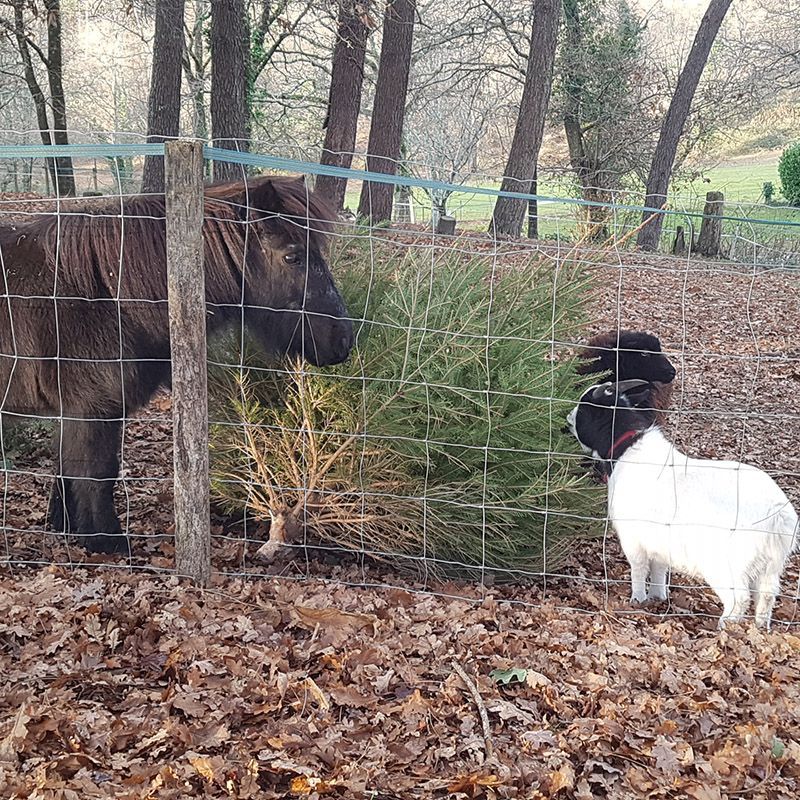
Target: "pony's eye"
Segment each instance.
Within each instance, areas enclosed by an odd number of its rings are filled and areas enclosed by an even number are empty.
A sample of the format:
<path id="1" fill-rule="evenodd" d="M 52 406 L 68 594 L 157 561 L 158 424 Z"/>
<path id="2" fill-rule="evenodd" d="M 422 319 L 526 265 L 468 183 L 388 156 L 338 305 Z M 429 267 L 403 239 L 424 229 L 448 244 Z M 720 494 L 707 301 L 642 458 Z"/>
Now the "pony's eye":
<path id="1" fill-rule="evenodd" d="M 296 252 L 289 252 L 284 255 L 283 259 L 285 263 L 292 265 L 300 263 L 300 254 Z"/>

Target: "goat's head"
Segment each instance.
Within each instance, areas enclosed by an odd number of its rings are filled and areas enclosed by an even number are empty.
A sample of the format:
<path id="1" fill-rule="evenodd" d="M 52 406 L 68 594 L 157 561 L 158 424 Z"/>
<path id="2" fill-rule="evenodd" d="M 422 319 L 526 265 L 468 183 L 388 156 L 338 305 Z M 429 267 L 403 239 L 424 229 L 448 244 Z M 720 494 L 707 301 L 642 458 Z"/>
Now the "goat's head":
<path id="1" fill-rule="evenodd" d="M 662 353 L 660 340 L 654 335 L 639 331 L 614 331 L 591 338 L 582 354 L 585 363 L 578 368 L 580 374 L 590 374 L 609 371 L 616 380 L 622 381 L 634 378 L 652 382 L 671 383 L 676 375 L 676 370 L 667 357 Z"/>
<path id="2" fill-rule="evenodd" d="M 579 403 L 567 416 L 568 428 L 586 453 L 597 459 L 607 459 L 614 444 L 624 434 L 630 431 L 639 432 L 650 428 L 655 422 L 655 410 L 651 407 L 653 386 L 650 382 L 636 379 L 617 382 L 607 382 L 590 387 L 581 397 Z"/>

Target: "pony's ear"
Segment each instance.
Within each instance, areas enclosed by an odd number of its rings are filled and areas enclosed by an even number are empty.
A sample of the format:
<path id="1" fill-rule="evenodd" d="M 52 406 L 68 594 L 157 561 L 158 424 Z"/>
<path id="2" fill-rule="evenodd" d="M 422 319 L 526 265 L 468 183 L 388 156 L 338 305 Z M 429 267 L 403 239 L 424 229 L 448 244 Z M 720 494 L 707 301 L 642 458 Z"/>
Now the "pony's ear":
<path id="1" fill-rule="evenodd" d="M 282 205 L 280 196 L 273 183 L 270 178 L 262 178 L 249 183 L 247 192 L 244 195 L 244 203 L 248 204 L 250 208 L 265 211 L 279 211 Z"/>

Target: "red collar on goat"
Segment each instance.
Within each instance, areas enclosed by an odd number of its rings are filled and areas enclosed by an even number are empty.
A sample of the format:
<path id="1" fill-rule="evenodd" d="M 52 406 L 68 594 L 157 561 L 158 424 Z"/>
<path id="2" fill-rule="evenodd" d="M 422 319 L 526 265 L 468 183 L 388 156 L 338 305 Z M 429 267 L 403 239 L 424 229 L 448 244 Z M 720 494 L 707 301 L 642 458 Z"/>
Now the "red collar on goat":
<path id="1" fill-rule="evenodd" d="M 613 469 L 613 462 L 615 457 L 615 453 L 626 443 L 632 443 L 633 439 L 637 438 L 641 435 L 642 431 L 632 430 L 628 430 L 615 440 L 610 449 L 606 458 L 602 463 L 602 478 L 604 483 L 608 483 L 609 478 Z"/>
<path id="2" fill-rule="evenodd" d="M 615 452 L 627 441 L 638 436 L 642 432 L 635 430 L 629 430 L 624 433 L 612 444 L 607 457 L 608 460 L 613 460 Z"/>

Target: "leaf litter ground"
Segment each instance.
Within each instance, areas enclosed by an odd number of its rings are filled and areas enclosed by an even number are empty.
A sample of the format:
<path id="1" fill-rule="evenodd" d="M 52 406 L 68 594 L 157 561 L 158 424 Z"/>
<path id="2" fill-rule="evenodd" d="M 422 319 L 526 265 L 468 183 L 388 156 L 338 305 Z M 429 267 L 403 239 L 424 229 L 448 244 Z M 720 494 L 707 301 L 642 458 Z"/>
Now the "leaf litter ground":
<path id="1" fill-rule="evenodd" d="M 675 589 L 668 605 L 632 610 L 627 601 L 627 569 L 613 536 L 580 542 L 559 574 L 527 586 L 436 585 L 351 558 L 303 549 L 266 567 L 251 560 L 259 542 L 244 542 L 237 527 L 215 518 L 215 565 L 220 572 L 205 592 L 167 575 L 172 563 L 169 397 L 162 395 L 125 428 L 125 485 L 118 498 L 135 545 L 131 563 L 87 556 L 51 536 L 26 532 L 43 528 L 49 459 L 44 438 L 16 462 L 4 488 L 4 557 L 15 562 L 0 573 L 0 797 L 40 798 L 319 797 L 366 798 L 506 797 L 533 798 L 796 798 L 800 792 L 800 640 L 797 627 L 797 557 L 786 572 L 771 634 L 742 624 L 719 634 L 713 629 L 718 606 L 708 590 L 688 584 Z M 696 456 L 745 459 L 773 473 L 796 504 L 800 504 L 800 425 L 792 400 L 800 383 L 800 280 L 789 272 L 750 272 L 724 264 L 621 254 L 612 265 L 595 265 L 601 284 L 592 331 L 620 325 L 655 331 L 680 370 L 670 426 L 678 444 Z M 504 261 L 512 264 L 520 248 L 509 243 Z M 264 531 L 251 523 L 247 535 L 257 539 Z"/>

